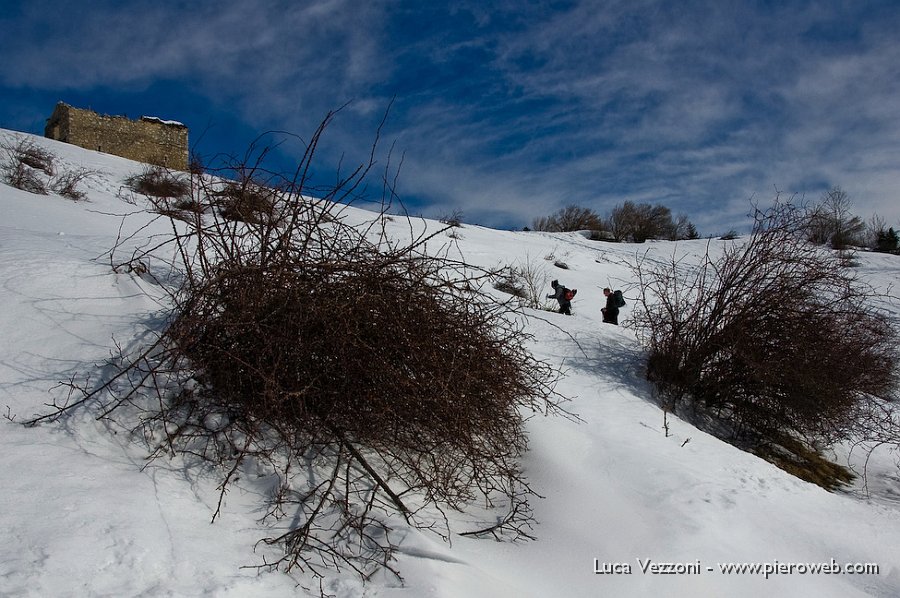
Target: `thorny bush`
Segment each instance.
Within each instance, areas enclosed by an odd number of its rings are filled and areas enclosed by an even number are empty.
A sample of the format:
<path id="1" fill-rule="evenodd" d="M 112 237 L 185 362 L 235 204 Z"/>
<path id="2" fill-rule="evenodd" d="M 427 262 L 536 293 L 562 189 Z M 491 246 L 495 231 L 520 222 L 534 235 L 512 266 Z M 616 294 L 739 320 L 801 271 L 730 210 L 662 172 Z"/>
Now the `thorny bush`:
<path id="1" fill-rule="evenodd" d="M 171 171 L 162 166 L 152 165 L 146 165 L 141 173 L 129 177 L 125 182 L 128 187 L 134 191 L 153 198 L 182 198 L 191 194 L 191 184 L 189 179 L 181 173 Z"/>
<path id="2" fill-rule="evenodd" d="M 889 316 L 877 307 L 875 291 L 858 280 L 835 253 L 807 242 L 805 214 L 799 207 L 777 200 L 770 210 L 756 209 L 752 233 L 744 240 L 725 245 L 721 258 L 708 255 L 696 270 L 684 267 L 674 256 L 668 264 L 639 259 L 633 271 L 641 289 L 641 308 L 635 315 L 635 326 L 648 351 L 647 376 L 654 384 L 668 408 L 675 409 L 685 401 L 728 420 L 733 437 L 760 443 L 779 442 L 787 436 L 801 437 L 813 445 L 847 439 L 858 429 L 861 415 L 871 409 L 871 403 L 892 401 L 897 389 L 897 335 Z"/>
<path id="3" fill-rule="evenodd" d="M 78 186 L 98 173 L 83 167 L 75 169 L 67 168 L 58 171 L 57 158 L 52 152 L 41 147 L 26 137 L 17 135 L 0 142 L 0 170 L 6 183 L 16 188 L 36 194 L 46 195 L 52 192 L 62 197 L 76 201 L 85 200 L 86 194 Z"/>
<path id="4" fill-rule="evenodd" d="M 366 224 L 346 224 L 345 212 L 374 166 L 374 154 L 318 200 L 306 196 L 312 159 L 331 114 L 314 134 L 293 178 L 277 181 L 258 162 L 243 162 L 228 169 L 237 181 L 271 180 L 273 218 L 233 220 L 217 211 L 191 213 L 192 222 L 171 221 L 180 283 L 170 289 L 174 308 L 157 342 L 136 356 L 124 356 L 116 375 L 91 390 L 70 385 L 80 395 L 35 422 L 55 418 L 80 405 L 93 406 L 104 417 L 135 422 L 134 433 L 151 443 L 152 458 L 170 454 L 201 457 L 222 470 L 218 515 L 229 487 L 249 463 L 263 464 L 276 480 L 266 516 L 280 532 L 262 542 L 283 547 L 283 556 L 261 566 L 304 569 L 321 577 L 327 568 L 350 567 L 366 579 L 379 569 L 399 573 L 392 564 L 398 524 L 430 529 L 440 534 L 491 535 L 498 538 L 528 538 L 532 523 L 529 500 L 534 494 L 517 463 L 527 444 L 523 420 L 531 413 L 564 413 L 553 387 L 559 372 L 527 353 L 521 315 L 514 304 L 498 303 L 481 290 L 496 275 L 455 261 L 432 246 L 447 228 L 400 243 L 389 240 L 386 211 L 395 198 L 388 165 L 384 169 L 381 213 Z M 234 184 L 204 175 L 191 184 L 197 203 L 207 205 Z M 160 248 L 130 256 L 129 264 L 152 261 Z M 261 160 L 266 151 L 247 153 Z"/>
<path id="5" fill-rule="evenodd" d="M 18 189 L 36 194 L 47 195 L 49 189 L 47 178 L 52 177 L 55 171 L 53 154 L 42 148 L 26 138 L 17 138 L 4 141 L 0 146 L 5 155 L 0 160 L 0 169 L 3 173 L 3 178 L 6 183 Z"/>

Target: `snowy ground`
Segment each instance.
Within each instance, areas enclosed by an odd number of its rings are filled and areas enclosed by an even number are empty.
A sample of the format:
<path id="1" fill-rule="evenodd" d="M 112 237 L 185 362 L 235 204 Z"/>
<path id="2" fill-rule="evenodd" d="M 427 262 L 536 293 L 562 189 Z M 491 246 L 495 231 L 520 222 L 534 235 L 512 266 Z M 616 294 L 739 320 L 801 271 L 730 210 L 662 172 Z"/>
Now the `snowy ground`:
<path id="1" fill-rule="evenodd" d="M 602 286 L 629 288 L 627 269 L 620 262 L 639 251 L 663 258 L 675 251 L 699 257 L 706 249 L 706 241 L 635 246 L 591 242 L 578 235 L 506 232 L 465 225 L 456 243 L 469 263 L 482 265 L 540 263 L 549 276 L 579 290 L 572 317 L 542 312 L 528 326 L 536 337 L 535 354 L 568 370 L 559 390 L 574 400 L 568 405 L 584 422 L 539 417 L 529 421 L 530 448 L 524 464 L 530 482 L 544 498 L 534 502 L 537 541 L 513 544 L 455 536 L 450 545 L 430 533 L 412 530 L 403 539 L 397 565 L 406 583 L 383 577 L 364 585 L 347 573 L 325 581 L 324 590 L 338 596 L 422 597 L 621 596 L 815 596 L 819 597 L 900 596 L 900 483 L 893 453 L 877 453 L 868 497 L 856 489 L 829 494 L 676 419 L 670 419 L 670 436 L 663 434 L 662 417 L 639 373 L 640 349 L 631 330 L 601 324 Z M 252 569 L 265 554 L 253 544 L 268 533 L 259 521 L 262 499 L 250 482 L 229 493 L 222 516 L 210 525 L 217 498 L 217 478 L 171 460 L 145 469 L 142 449 L 87 416 L 31 429 L 0 421 L 0 530 L 0 596 L 293 596 L 314 585 L 308 579 Z M 115 274 L 101 256 L 114 244 L 124 214 L 137 209 L 115 197 L 125 177 L 142 169 L 137 163 L 34 137 L 66 164 L 101 172 L 88 183 L 89 201 L 76 203 L 54 196 L 38 196 L 0 185 L 0 410 L 18 422 L 44 410 L 43 404 L 65 396 L 56 383 L 101 366 L 116 344 L 135 344 L 161 306 L 154 286 L 129 274 Z M 877 563 L 879 573 L 722 573 L 719 564 L 799 565 Z M 900 257 L 862 254 L 860 273 L 880 286 L 900 279 Z M 680 563 L 690 573 L 666 574 L 641 569 L 649 563 Z M 160 223 L 142 231 L 132 244 L 166 227 Z M 135 230 L 146 216 L 130 217 L 127 229 Z M 568 264 L 569 270 L 554 268 L 551 256 Z"/>

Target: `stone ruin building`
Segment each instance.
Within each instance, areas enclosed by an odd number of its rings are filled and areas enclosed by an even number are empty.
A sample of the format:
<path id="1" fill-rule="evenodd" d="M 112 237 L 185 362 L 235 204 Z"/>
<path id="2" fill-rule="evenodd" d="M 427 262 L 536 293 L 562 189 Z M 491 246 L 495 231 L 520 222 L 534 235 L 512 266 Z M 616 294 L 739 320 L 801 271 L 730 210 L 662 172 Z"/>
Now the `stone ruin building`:
<path id="1" fill-rule="evenodd" d="M 144 116 L 135 121 L 123 116 L 102 115 L 90 110 L 76 108 L 59 101 L 48 121 L 45 130 L 45 137 L 76 145 L 86 149 L 95 150 L 146 163 L 184 171 L 188 170 L 188 128 L 182 123 Z"/>

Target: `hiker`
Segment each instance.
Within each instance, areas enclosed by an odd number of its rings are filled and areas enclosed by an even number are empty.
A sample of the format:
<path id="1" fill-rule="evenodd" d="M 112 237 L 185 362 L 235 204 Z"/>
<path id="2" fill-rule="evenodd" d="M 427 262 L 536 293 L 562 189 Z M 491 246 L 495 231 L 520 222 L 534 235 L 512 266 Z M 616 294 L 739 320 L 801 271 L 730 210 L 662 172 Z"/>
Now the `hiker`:
<path id="1" fill-rule="evenodd" d="M 559 304 L 559 313 L 567 315 L 571 315 L 571 300 L 577 292 L 577 290 L 571 290 L 560 284 L 557 279 L 551 282 L 551 286 L 554 290 L 554 293 L 547 296 L 549 298 L 553 298 L 557 300 Z"/>
<path id="2" fill-rule="evenodd" d="M 603 322 L 618 325 L 618 320 L 619 308 L 625 305 L 624 297 L 619 289 L 614 292 L 613 293 L 609 287 L 603 289 L 603 293 L 607 300 L 605 307 L 601 309 L 603 316 Z"/>

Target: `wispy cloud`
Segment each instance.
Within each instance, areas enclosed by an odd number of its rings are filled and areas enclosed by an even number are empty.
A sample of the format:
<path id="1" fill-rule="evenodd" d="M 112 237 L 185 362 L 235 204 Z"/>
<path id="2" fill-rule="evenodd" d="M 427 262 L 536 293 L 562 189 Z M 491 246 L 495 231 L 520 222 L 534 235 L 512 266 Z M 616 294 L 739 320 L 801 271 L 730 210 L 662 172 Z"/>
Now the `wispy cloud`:
<path id="1" fill-rule="evenodd" d="M 191 3 L 99 0 L 83 8 L 52 0 L 38 0 L 0 17 L 0 29 L 19 33 L 0 37 L 0 85 L 11 88 L 104 90 L 118 87 L 139 90 L 161 80 L 189 88 L 208 101 L 211 115 L 228 113 L 259 129 L 277 128 L 308 133 L 326 111 L 353 100 L 332 127 L 326 158 L 364 156 L 391 97 L 396 97 L 385 133 L 406 154 L 400 188 L 427 215 L 461 208 L 469 219 L 492 225 L 523 225 L 572 201 L 603 212 L 625 199 L 665 203 L 676 212 L 685 212 L 706 232 L 734 227 L 747 211 L 749 197 L 770 197 L 776 189 L 816 196 L 834 183 L 849 191 L 862 215 L 878 211 L 890 221 L 900 221 L 896 198 L 900 169 L 895 157 L 900 150 L 900 43 L 897 39 L 900 11 L 892 2 L 748 3 L 693 1 L 674 3 L 647 0 L 557 3 L 459 2 L 451 9 L 422 2 L 263 1 L 250 8 L 233 0 Z"/>

